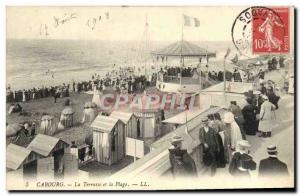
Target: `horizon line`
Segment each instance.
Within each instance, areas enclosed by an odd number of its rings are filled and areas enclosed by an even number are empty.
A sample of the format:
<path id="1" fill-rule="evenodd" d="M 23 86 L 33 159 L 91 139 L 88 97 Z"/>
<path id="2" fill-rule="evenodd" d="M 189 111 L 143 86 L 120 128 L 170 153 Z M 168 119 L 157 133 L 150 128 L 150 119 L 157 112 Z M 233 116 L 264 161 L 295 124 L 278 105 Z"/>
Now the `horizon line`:
<path id="1" fill-rule="evenodd" d="M 89 41 L 140 41 L 139 39 L 133 40 L 112 40 L 94 39 L 87 39 L 81 38 L 83 39 L 78 39 L 66 38 L 68 39 L 60 38 L 46 38 L 48 39 L 40 38 L 6 38 L 6 40 L 65 40 L 80 41 L 84 40 Z M 184 41 L 195 42 L 232 42 L 232 40 L 186 40 Z M 150 42 L 177 42 L 181 40 L 179 40 L 153 40 Z"/>

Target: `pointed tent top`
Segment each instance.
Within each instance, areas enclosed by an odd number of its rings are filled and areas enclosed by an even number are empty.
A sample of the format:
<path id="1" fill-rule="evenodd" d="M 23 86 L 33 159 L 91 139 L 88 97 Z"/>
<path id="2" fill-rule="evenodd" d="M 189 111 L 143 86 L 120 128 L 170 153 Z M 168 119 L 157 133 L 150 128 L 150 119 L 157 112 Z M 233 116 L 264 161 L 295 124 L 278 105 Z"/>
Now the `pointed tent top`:
<path id="1" fill-rule="evenodd" d="M 182 40 L 167 46 L 167 47 L 161 49 L 156 51 L 153 51 L 151 54 L 159 56 L 177 56 L 204 57 L 208 56 L 209 57 L 216 57 L 216 53 L 208 51 L 207 50 L 202 48 L 197 45 L 184 40 Z"/>

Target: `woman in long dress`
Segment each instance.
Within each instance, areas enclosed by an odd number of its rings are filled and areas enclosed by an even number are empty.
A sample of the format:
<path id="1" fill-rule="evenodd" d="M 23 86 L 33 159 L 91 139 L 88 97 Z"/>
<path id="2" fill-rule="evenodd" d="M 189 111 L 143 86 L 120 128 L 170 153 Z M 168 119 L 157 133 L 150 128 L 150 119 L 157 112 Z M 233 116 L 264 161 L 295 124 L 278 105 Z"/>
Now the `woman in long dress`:
<path id="1" fill-rule="evenodd" d="M 242 110 L 243 115 L 245 120 L 244 127 L 245 133 L 248 135 L 256 135 L 257 129 L 256 112 L 257 108 L 253 105 L 252 100 L 251 98 L 248 98 L 246 99 L 247 103 Z"/>
<path id="2" fill-rule="evenodd" d="M 225 129 L 229 129 L 227 130 L 230 131 L 230 142 L 231 148 L 234 152 L 237 146 L 237 141 L 242 140 L 242 135 L 239 127 L 235 121 L 234 116 L 232 112 L 228 112 L 224 114 L 224 117 Z"/>
<path id="3" fill-rule="evenodd" d="M 225 124 L 224 123 L 221 119 L 221 117 L 219 113 L 215 113 L 214 116 L 214 121 L 218 126 L 218 130 L 219 134 L 221 137 L 223 142 L 224 152 L 224 158 L 226 163 L 229 163 L 230 157 L 230 149 L 231 143 L 230 138 L 230 130 L 225 128 Z"/>
<path id="4" fill-rule="evenodd" d="M 25 90 L 23 90 L 22 95 L 22 102 L 26 102 L 26 95 Z"/>

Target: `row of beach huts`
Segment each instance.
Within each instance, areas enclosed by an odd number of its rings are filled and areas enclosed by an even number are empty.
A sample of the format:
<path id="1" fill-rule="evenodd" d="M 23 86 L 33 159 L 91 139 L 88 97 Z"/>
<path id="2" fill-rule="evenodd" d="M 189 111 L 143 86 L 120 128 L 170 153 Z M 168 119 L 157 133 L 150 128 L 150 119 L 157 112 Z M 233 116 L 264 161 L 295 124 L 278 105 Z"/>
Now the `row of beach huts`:
<path id="1" fill-rule="evenodd" d="M 59 138 L 44 134 L 38 134 L 27 147 L 19 146 L 12 143 L 8 145 L 6 154 L 7 160 L 6 168 L 8 173 L 13 175 L 17 174 L 29 179 L 30 178 L 38 179 L 42 178 L 46 175 L 52 177 L 64 177 L 70 175 L 74 175 L 74 173 L 80 171 L 78 168 L 79 164 L 83 162 L 93 160 L 109 166 L 121 160 L 127 156 L 128 148 L 132 148 L 126 142 L 128 138 L 139 140 L 147 138 L 158 138 L 161 134 L 161 130 L 162 114 L 161 110 L 150 110 L 138 113 L 119 111 L 114 111 L 108 116 L 98 114 L 94 120 L 91 119 L 90 128 L 92 132 L 92 144 L 87 144 L 79 146 L 67 142 Z"/>

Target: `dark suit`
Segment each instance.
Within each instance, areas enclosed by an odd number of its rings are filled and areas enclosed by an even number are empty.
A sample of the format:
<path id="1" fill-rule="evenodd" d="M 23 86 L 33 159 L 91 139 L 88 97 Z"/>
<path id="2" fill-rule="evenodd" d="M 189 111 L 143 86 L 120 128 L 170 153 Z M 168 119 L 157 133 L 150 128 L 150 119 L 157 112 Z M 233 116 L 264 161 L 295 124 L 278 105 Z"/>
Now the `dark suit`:
<path id="1" fill-rule="evenodd" d="M 259 171 L 258 173 L 260 177 L 271 176 L 282 176 L 287 177 L 288 175 L 288 171 L 287 166 L 284 162 L 280 161 L 277 157 L 268 157 L 268 158 L 261 160 L 259 166 Z"/>
<path id="2" fill-rule="evenodd" d="M 204 150 L 203 155 L 203 163 L 207 166 L 211 167 L 211 174 L 212 176 L 215 175 L 216 170 L 217 166 L 217 156 L 220 151 L 220 146 L 221 144 L 219 142 L 217 133 L 215 132 L 213 128 L 209 127 L 207 133 L 204 128 L 205 127 L 201 127 L 199 133 L 199 139 Z M 203 144 L 207 144 L 208 147 L 204 147 L 206 146 Z"/>

